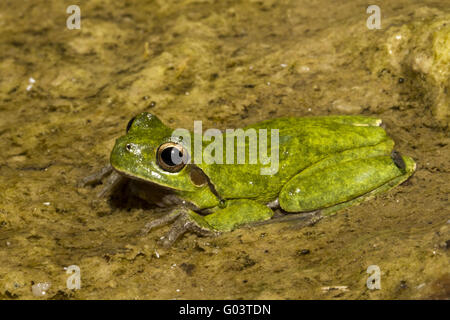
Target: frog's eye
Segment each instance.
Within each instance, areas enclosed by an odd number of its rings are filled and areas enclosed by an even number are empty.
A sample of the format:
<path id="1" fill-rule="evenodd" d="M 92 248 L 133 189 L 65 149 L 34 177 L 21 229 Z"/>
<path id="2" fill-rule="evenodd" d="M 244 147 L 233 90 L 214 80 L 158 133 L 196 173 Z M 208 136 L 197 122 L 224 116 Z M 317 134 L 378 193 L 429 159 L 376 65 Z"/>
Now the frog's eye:
<path id="1" fill-rule="evenodd" d="M 132 125 L 136 117 L 137 116 L 133 117 L 132 120 L 131 118 L 127 125 L 126 130 L 126 132 L 127 134 Z"/>
<path id="2" fill-rule="evenodd" d="M 166 171 L 171 172 L 178 172 L 185 166 L 189 159 L 188 153 L 181 145 L 171 142 L 162 144 L 157 151 L 157 163 L 160 168 Z"/>

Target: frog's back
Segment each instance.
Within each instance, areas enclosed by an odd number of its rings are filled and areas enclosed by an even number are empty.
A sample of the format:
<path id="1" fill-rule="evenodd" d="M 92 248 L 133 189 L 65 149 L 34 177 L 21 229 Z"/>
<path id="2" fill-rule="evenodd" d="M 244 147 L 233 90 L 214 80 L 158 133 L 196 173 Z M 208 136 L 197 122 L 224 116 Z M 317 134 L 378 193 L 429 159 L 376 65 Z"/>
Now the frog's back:
<path id="1" fill-rule="evenodd" d="M 366 126 L 381 126 L 382 120 L 378 118 L 359 116 L 339 115 L 337 116 L 321 116 L 299 117 L 285 117 L 266 120 L 248 126 L 244 129 L 252 128 L 257 129 L 263 128 L 272 129 L 278 129 L 281 131 L 291 131 L 296 129 L 301 126 L 324 126 L 326 125 L 331 126 L 335 125 Z"/>
<path id="2" fill-rule="evenodd" d="M 225 164 L 199 164 L 207 175 L 221 197 L 226 199 L 237 198 L 251 198 L 267 202 L 274 200 L 285 183 L 298 173 L 307 167 L 325 157 L 346 150 L 361 147 L 375 145 L 384 140 L 388 139 L 384 130 L 380 126 L 381 120 L 374 118 L 359 116 L 328 116 L 324 117 L 310 117 L 298 118 L 292 117 L 271 119 L 245 127 L 244 132 L 253 129 L 258 133 L 261 129 L 267 129 L 267 150 L 266 154 L 270 159 L 271 141 L 271 133 L 278 129 L 278 141 L 273 148 L 274 152 L 278 152 L 279 158 L 277 171 L 272 175 L 261 175 L 261 167 L 270 167 L 270 164 L 263 166 L 260 162 L 260 156 L 258 150 L 258 164 Z M 245 151 L 248 159 L 248 140 L 246 140 L 246 147 Z M 223 138 L 225 143 L 227 136 Z M 214 183 L 219 181 L 223 183 Z M 226 183 L 222 182 L 226 179 Z"/>

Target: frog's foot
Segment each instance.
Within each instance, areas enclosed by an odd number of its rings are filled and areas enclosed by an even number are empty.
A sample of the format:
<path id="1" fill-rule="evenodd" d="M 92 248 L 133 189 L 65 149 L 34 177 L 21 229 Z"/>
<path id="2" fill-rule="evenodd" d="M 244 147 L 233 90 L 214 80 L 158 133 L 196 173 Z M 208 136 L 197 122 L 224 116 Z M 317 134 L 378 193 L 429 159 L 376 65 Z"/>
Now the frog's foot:
<path id="1" fill-rule="evenodd" d="M 89 185 L 93 185 L 101 183 L 102 179 L 108 176 L 105 182 L 103 187 L 97 195 L 98 198 L 102 198 L 111 194 L 115 189 L 124 179 L 120 174 L 114 171 L 111 165 L 107 165 L 101 169 L 101 170 L 82 179 L 79 184 L 80 187 L 84 187 Z"/>
<path id="2" fill-rule="evenodd" d="M 111 165 L 107 165 L 98 171 L 82 179 L 79 184 L 80 187 L 84 187 L 90 185 L 101 183 L 102 179 L 108 175 L 112 173 L 113 169 Z"/>
<path id="3" fill-rule="evenodd" d="M 216 236 L 220 234 L 220 232 L 216 230 L 207 223 L 204 218 L 193 211 L 185 207 L 177 207 L 165 216 L 147 223 L 142 230 L 142 235 L 145 235 L 155 228 L 174 222 L 171 229 L 165 236 L 160 239 L 159 244 L 165 247 L 169 247 L 180 237 L 185 233 L 189 231 L 202 236 Z"/>
<path id="4" fill-rule="evenodd" d="M 202 236 L 216 236 L 223 232 L 231 231 L 243 225 L 250 224 L 254 222 L 268 220 L 273 216 L 273 211 L 261 203 L 252 200 L 244 199 L 238 200 L 227 200 L 225 206 L 205 216 L 202 216 L 184 206 L 178 207 L 162 218 L 155 220 L 147 224 L 143 230 L 144 234 L 157 227 L 175 221 L 168 234 L 160 241 L 163 246 L 169 246 L 188 230 Z"/>

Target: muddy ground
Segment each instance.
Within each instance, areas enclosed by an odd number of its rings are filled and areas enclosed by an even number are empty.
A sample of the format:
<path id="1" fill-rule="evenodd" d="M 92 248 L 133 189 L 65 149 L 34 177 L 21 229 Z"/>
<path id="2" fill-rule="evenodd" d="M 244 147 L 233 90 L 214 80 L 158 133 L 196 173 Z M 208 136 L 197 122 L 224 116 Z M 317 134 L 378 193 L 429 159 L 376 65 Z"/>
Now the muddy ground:
<path id="1" fill-rule="evenodd" d="M 81 12 L 81 30 L 66 28 L 68 1 L 23 1 L 3 0 L 0 7 L 0 297 L 6 299 L 416 299 L 450 298 L 449 248 L 450 244 L 449 184 L 448 79 L 449 9 L 447 1 L 381 1 L 381 29 L 369 30 L 366 25 L 368 3 L 363 1 L 221 1 L 195 0 L 173 1 L 79 1 Z M 204 128 L 234 128 L 272 117 L 341 114 L 373 115 L 382 118 L 399 151 L 417 160 L 417 171 L 410 180 L 387 193 L 328 218 L 310 227 L 299 229 L 294 222 L 238 229 L 217 238 L 202 238 L 189 234 L 167 251 L 156 246 L 156 242 L 169 228 L 161 228 L 144 237 L 137 236 L 144 223 L 166 212 L 119 194 L 108 200 L 98 200 L 95 196 L 102 186 L 78 188 L 80 179 L 106 165 L 115 139 L 123 134 L 129 118 L 142 111 L 152 112 L 172 127 L 192 128 L 194 120 L 202 120 Z M 76 264 L 81 269 L 81 290 L 67 289 L 65 267 Z M 368 266 L 377 264 L 381 271 L 381 290 L 369 290 L 366 285 Z M 50 284 L 44 295 L 38 284 Z M 337 285 L 345 288 L 328 290 Z"/>

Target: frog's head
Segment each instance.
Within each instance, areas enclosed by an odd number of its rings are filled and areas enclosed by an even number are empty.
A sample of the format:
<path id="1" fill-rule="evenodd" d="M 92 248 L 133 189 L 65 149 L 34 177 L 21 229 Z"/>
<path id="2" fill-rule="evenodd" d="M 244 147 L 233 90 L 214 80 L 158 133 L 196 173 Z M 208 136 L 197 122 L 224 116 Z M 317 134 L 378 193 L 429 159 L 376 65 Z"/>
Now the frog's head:
<path id="1" fill-rule="evenodd" d="M 187 149 L 183 147 L 180 140 L 175 139 L 172 135 L 173 130 L 165 125 L 155 116 L 149 113 L 141 113 L 129 121 L 127 127 L 126 134 L 117 140 L 110 156 L 110 161 L 113 168 L 120 173 L 130 178 L 153 183 L 173 189 L 184 191 L 195 191 L 199 187 L 204 185 L 207 181 L 199 181 L 197 173 L 193 174 L 195 171 L 191 165 L 186 165 L 189 161 L 189 155 Z"/>

